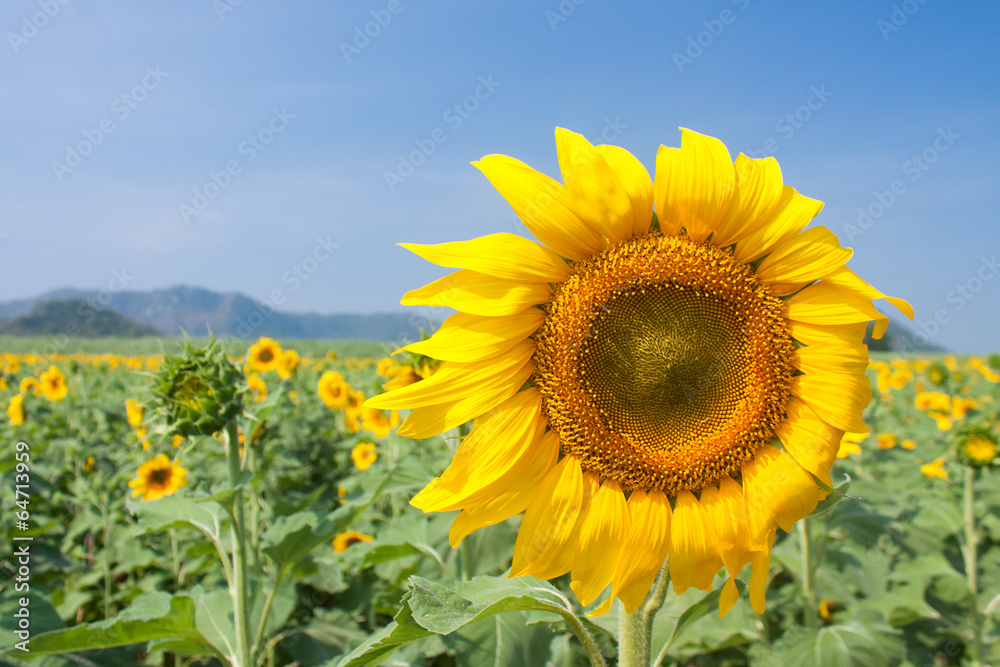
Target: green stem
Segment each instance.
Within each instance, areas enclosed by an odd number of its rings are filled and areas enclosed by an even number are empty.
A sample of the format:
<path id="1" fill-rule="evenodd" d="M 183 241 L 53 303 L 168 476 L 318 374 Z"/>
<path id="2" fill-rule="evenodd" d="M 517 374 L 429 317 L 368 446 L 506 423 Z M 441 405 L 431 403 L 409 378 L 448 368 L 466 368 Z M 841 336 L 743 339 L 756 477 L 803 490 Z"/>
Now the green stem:
<path id="1" fill-rule="evenodd" d="M 252 649 L 252 653 L 256 654 L 261 642 L 263 641 L 267 617 L 273 604 L 274 599 L 279 586 L 283 579 L 282 573 L 280 571 L 271 590 L 268 594 L 254 638 Z"/>
<path id="2" fill-rule="evenodd" d="M 667 593 L 669 581 L 669 572 L 667 563 L 663 564 L 651 591 L 643 603 L 634 613 L 621 615 L 619 621 L 618 667 L 648 667 L 650 663 L 652 625 L 654 617 L 662 606 Z M 663 658 L 659 655 L 658 660 Z"/>
<path id="3" fill-rule="evenodd" d="M 965 545 L 964 554 L 965 568 L 971 606 L 973 636 L 972 651 L 972 667 L 982 667 L 983 641 L 982 635 L 983 617 L 977 606 L 978 585 L 978 575 L 977 554 L 978 540 L 974 510 L 974 490 L 975 468 L 965 465 L 964 488 L 964 519 Z"/>
<path id="4" fill-rule="evenodd" d="M 104 526 L 104 546 L 105 560 L 104 587 L 104 611 L 105 619 L 111 619 L 112 575 L 111 528 L 109 514 L 106 507 L 102 505 L 101 510 Z"/>
<path id="5" fill-rule="evenodd" d="M 598 645 L 591 634 L 586 628 L 578 617 L 571 610 L 561 614 L 573 632 L 581 643 L 588 657 L 590 664 L 594 667 L 606 667 L 606 663 Z"/>
<path id="6" fill-rule="evenodd" d="M 234 619 L 236 634 L 236 652 L 234 667 L 252 667 L 251 648 L 249 586 L 247 571 L 247 556 L 246 552 L 244 507 L 242 489 L 238 489 L 233 496 L 233 519 L 232 523 L 233 559 L 233 582 L 230 590 L 234 605 Z M 234 420 L 226 426 L 226 452 L 230 485 L 236 486 L 241 468 L 238 428 Z"/>
<path id="7" fill-rule="evenodd" d="M 803 596 L 805 600 L 805 610 L 804 614 L 806 627 L 810 629 L 818 628 L 818 620 L 817 616 L 818 606 L 815 593 L 814 582 L 815 577 L 810 529 L 810 517 L 805 517 L 798 524 L 800 539 L 802 574 L 801 584 Z"/>
<path id="8" fill-rule="evenodd" d="M 465 582 L 473 577 L 473 555 L 470 540 L 472 536 L 467 536 L 462 542 L 460 547 L 461 565 L 461 579 Z"/>

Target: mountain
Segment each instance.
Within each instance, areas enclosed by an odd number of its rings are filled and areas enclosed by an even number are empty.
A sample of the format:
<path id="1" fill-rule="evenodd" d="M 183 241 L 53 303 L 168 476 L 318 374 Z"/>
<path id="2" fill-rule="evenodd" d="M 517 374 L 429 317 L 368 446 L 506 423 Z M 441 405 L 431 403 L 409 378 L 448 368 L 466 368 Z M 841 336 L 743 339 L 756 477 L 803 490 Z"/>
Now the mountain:
<path id="1" fill-rule="evenodd" d="M 355 314 L 324 315 L 312 313 L 301 314 L 282 312 L 240 293 L 221 294 L 210 290 L 187 286 L 148 291 L 124 291 L 60 289 L 33 298 L 0 303 L 0 320 L 11 320 L 27 314 L 40 304 L 53 301 L 76 300 L 86 302 L 77 318 L 80 323 L 97 313 L 114 312 L 171 336 L 181 335 L 182 330 L 193 336 L 206 336 L 210 330 L 217 338 L 237 338 L 253 340 L 262 336 L 289 339 L 299 338 L 314 339 L 418 340 L 421 336 L 419 326 L 434 329 L 439 321 L 428 322 L 409 313 Z"/>
<path id="2" fill-rule="evenodd" d="M 115 336 L 116 337 L 135 337 L 163 335 L 160 331 L 146 324 L 142 324 L 109 309 L 95 310 L 86 301 L 79 299 L 47 301 L 37 305 L 28 313 L 0 323 L 0 335 L 27 336 L 52 335 L 64 334 L 86 338 Z"/>

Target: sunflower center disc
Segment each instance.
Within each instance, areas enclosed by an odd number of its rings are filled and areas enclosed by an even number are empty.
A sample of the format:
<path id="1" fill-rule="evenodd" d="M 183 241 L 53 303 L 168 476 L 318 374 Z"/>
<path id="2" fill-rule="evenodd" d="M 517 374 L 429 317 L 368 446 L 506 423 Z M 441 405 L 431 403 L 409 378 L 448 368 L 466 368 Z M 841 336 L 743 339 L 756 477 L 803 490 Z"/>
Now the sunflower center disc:
<path id="1" fill-rule="evenodd" d="M 614 245 L 598 256 L 574 266 L 574 274 L 557 289 L 537 338 L 535 383 L 543 397 L 549 423 L 558 431 L 563 451 L 579 458 L 584 468 L 620 482 L 627 488 L 659 488 L 673 495 L 683 489 L 697 491 L 727 475 L 735 476 L 758 447 L 770 441 L 783 416 L 793 372 L 790 360 L 794 347 L 781 313 L 781 302 L 755 280 L 752 267 L 736 262 L 728 251 L 656 233 Z"/>

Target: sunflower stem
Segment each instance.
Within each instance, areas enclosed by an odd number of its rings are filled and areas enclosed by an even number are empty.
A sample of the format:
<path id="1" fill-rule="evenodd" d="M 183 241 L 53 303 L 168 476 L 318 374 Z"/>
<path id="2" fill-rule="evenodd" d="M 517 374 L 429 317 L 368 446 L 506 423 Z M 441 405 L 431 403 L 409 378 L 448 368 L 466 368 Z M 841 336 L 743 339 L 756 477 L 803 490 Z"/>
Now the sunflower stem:
<path id="1" fill-rule="evenodd" d="M 814 579 L 815 575 L 812 554 L 812 549 L 810 525 L 810 517 L 804 517 L 798 524 L 800 538 L 802 573 L 802 590 L 805 601 L 805 608 L 804 615 L 806 627 L 810 629 L 818 628 L 817 603 L 814 586 Z"/>
<path id="2" fill-rule="evenodd" d="M 978 538 L 974 510 L 974 490 L 975 468 L 967 465 L 965 469 L 964 484 L 964 528 L 965 536 L 964 561 L 971 606 L 973 639 L 972 644 L 972 667 L 978 667 L 982 666 L 983 644 L 982 631 L 983 617 L 978 608 L 977 600 L 978 590 L 978 573 L 977 556 Z"/>
<path id="3" fill-rule="evenodd" d="M 242 489 L 237 489 L 233 497 L 233 517 L 231 534 L 233 543 L 233 582 L 230 590 L 234 605 L 234 621 L 236 633 L 236 654 L 233 667 L 251 667 L 251 644 L 249 590 L 247 570 L 247 557 L 245 539 L 245 524 Z M 226 452 L 230 485 L 236 487 L 241 468 L 239 448 L 239 433 L 234 419 L 226 425 Z"/>
<path id="4" fill-rule="evenodd" d="M 598 645 L 591 634 L 576 615 L 571 610 L 567 610 L 562 616 L 578 639 L 587 654 L 590 663 L 592 667 L 606 667 L 606 663 Z"/>
<path id="5" fill-rule="evenodd" d="M 669 582 L 669 572 L 667 563 L 664 563 L 659 572 L 653 587 L 642 605 L 633 613 L 620 616 L 618 656 L 618 667 L 649 667 L 650 659 L 653 618 L 662 606 L 666 596 Z"/>

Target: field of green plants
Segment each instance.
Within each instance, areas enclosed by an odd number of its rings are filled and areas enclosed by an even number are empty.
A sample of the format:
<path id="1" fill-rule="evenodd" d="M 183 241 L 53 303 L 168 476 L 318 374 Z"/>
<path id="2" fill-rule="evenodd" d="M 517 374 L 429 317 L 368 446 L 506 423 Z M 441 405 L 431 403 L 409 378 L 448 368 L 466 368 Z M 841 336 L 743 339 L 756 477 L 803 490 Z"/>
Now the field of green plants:
<path id="1" fill-rule="evenodd" d="M 603 616 L 587 617 L 563 579 L 507 578 L 519 518 L 476 532 L 456 550 L 447 543 L 453 513 L 423 514 L 407 502 L 448 464 L 465 428 L 419 442 L 395 435 L 399 414 L 361 408 L 364 398 L 432 373 L 427 358 L 388 355 L 393 349 L 377 343 L 261 342 L 253 346 L 166 343 L 93 341 L 48 357 L 35 354 L 44 340 L 3 340 L 0 425 L 2 431 L 0 517 L 2 665 L 138 665 L 448 665 L 569 666 L 593 664 L 595 649 L 613 666 L 619 603 Z M 1000 424 L 1000 357 L 877 357 L 868 370 L 875 395 L 865 414 L 870 435 L 846 434 L 833 475 L 838 489 L 808 518 L 775 540 L 765 615 L 755 615 L 744 595 L 727 617 L 718 618 L 719 578 L 714 592 L 669 593 L 654 623 L 653 654 L 661 665 L 877 666 L 1000 665 L 1000 475 L 996 447 Z"/>

